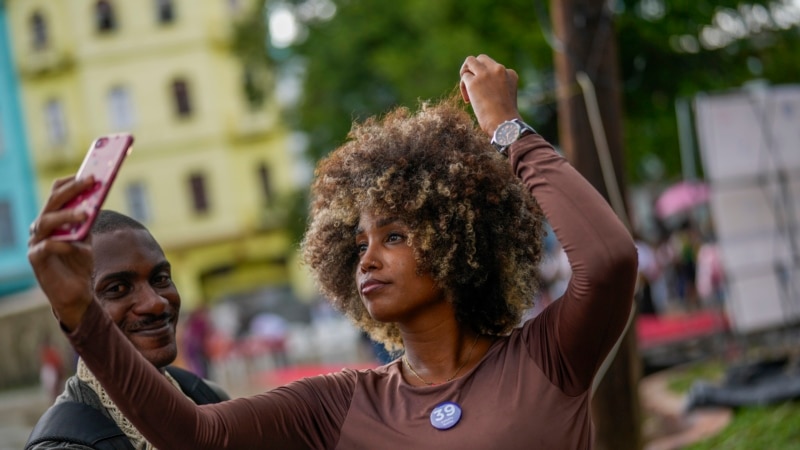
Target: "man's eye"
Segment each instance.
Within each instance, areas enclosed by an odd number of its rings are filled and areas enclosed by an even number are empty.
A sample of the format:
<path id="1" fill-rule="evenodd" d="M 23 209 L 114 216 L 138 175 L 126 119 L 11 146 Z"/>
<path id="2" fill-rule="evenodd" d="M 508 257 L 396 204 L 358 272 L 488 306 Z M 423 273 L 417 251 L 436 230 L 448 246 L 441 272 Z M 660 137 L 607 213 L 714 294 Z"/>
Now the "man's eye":
<path id="1" fill-rule="evenodd" d="M 104 289 L 104 293 L 110 296 L 120 296 L 126 293 L 128 289 L 127 285 L 120 283 L 116 283 L 108 286 Z"/>
<path id="2" fill-rule="evenodd" d="M 170 276 L 165 274 L 166 275 L 160 275 L 155 277 L 153 281 L 155 285 L 162 286 L 167 285 L 171 283 L 171 278 Z"/>

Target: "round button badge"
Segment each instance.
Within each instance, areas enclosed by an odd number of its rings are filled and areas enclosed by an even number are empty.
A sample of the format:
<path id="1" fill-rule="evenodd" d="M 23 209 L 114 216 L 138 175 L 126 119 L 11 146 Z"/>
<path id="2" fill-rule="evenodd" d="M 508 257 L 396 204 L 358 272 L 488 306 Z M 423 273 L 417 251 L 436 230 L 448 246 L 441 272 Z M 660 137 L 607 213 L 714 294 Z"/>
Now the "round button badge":
<path id="1" fill-rule="evenodd" d="M 439 404 L 434 407 L 430 415 L 430 421 L 433 427 L 440 430 L 446 430 L 455 426 L 460 420 L 462 413 L 460 406 L 453 402 L 447 401 Z"/>

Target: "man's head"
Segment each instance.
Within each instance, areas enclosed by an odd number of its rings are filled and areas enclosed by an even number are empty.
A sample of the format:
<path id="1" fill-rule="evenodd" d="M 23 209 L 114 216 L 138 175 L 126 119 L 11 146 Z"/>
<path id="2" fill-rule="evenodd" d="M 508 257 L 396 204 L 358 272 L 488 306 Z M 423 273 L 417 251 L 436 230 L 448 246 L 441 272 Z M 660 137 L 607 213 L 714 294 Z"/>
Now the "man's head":
<path id="1" fill-rule="evenodd" d="M 173 362 L 177 355 L 177 347 L 175 335 L 180 306 L 180 297 L 171 277 L 171 268 L 160 246 L 144 226 L 130 217 L 108 210 L 104 210 L 99 213 L 91 231 L 94 266 L 92 283 L 95 296 L 121 330 L 145 358 L 157 367 L 161 368 Z"/>

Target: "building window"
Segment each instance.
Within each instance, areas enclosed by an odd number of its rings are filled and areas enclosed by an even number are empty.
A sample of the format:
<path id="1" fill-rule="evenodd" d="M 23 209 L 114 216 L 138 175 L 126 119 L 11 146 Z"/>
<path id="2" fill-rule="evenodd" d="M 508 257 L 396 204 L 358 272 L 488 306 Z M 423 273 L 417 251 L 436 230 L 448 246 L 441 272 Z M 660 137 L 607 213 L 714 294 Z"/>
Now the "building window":
<path id="1" fill-rule="evenodd" d="M 107 101 L 111 128 L 116 131 L 123 131 L 133 128 L 135 120 L 132 102 L 128 89 L 123 86 L 115 86 L 109 91 Z"/>
<path id="2" fill-rule="evenodd" d="M 273 195 L 270 169 L 266 164 L 262 162 L 259 166 L 258 171 L 259 180 L 265 205 L 269 205 Z"/>
<path id="3" fill-rule="evenodd" d="M 168 24 L 173 22 L 175 18 L 174 3 L 172 0 L 155 0 L 156 11 L 158 23 L 163 24 Z"/>
<path id="4" fill-rule="evenodd" d="M 63 106 L 60 100 L 56 99 L 49 99 L 45 105 L 45 123 L 49 139 L 51 146 L 58 147 L 62 146 L 66 143 L 67 137 L 67 132 Z"/>
<path id="5" fill-rule="evenodd" d="M 116 27 L 116 21 L 113 7 L 110 1 L 104 0 L 99 0 L 95 6 L 95 15 L 97 31 L 103 33 L 113 31 Z"/>
<path id="6" fill-rule="evenodd" d="M 47 48 L 48 44 L 48 33 L 46 20 L 42 14 L 38 11 L 33 13 L 30 20 L 32 44 L 33 50 L 42 50 Z"/>
<path id="7" fill-rule="evenodd" d="M 206 182 L 205 177 L 201 174 L 196 173 L 191 175 L 189 180 L 194 212 L 199 213 L 206 213 L 209 209 L 209 204 L 207 195 Z"/>
<path id="8" fill-rule="evenodd" d="M 152 221 L 152 217 L 150 205 L 148 199 L 146 187 L 143 182 L 133 182 L 127 186 L 125 193 L 127 204 L 131 217 L 143 223 L 148 223 Z"/>
<path id="9" fill-rule="evenodd" d="M 262 81 L 257 74 L 258 72 L 252 68 L 248 67 L 243 72 L 243 82 L 244 92 L 249 106 L 251 110 L 256 110 L 262 107 L 266 96 Z"/>
<path id="10" fill-rule="evenodd" d="M 192 112 L 191 100 L 190 97 L 188 83 L 183 79 L 176 79 L 172 84 L 173 97 L 174 101 L 175 113 L 180 117 L 187 117 L 191 116 Z"/>
<path id="11" fill-rule="evenodd" d="M 10 202 L 7 200 L 0 200 L 0 248 L 11 247 L 15 244 L 11 206 Z"/>
<path id="12" fill-rule="evenodd" d="M 235 14 L 236 14 L 240 13 L 241 9 L 242 6 L 240 1 L 238 0 L 227 0 L 228 9 L 230 13 Z"/>

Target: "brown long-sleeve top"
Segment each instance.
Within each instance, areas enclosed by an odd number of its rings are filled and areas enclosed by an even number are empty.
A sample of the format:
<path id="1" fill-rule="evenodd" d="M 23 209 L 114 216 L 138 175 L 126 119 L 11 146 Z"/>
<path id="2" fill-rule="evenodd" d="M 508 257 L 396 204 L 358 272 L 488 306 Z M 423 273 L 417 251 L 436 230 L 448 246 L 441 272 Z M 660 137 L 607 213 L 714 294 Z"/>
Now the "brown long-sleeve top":
<path id="1" fill-rule="evenodd" d="M 565 296 L 509 335 L 498 339 L 475 367 L 456 380 L 430 387 L 414 387 L 404 381 L 398 361 L 373 370 L 348 370 L 301 380 L 262 394 L 207 406 L 197 406 L 174 390 L 134 349 L 95 301 L 87 311 L 80 326 L 69 335 L 74 346 L 126 416 L 159 449 L 252 449 L 256 448 L 423 449 L 462 448 L 467 449 L 581 449 L 592 448 L 593 434 L 590 413 L 591 388 L 594 375 L 623 331 L 631 306 L 637 258 L 632 239 L 603 199 L 543 138 L 533 134 L 512 145 L 510 159 L 514 169 L 536 198 L 568 255 L 573 274 Z M 463 412 L 459 423 L 446 431 L 432 427 L 430 417 L 434 407 L 444 401 L 456 402 Z"/>

